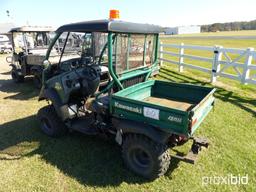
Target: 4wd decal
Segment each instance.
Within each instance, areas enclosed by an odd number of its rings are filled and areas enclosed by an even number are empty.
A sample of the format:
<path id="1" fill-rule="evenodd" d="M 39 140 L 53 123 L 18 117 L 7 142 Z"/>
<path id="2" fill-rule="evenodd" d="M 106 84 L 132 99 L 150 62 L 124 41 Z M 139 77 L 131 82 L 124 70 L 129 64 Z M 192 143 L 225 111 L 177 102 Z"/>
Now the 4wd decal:
<path id="1" fill-rule="evenodd" d="M 182 123 L 182 118 L 173 116 L 169 116 L 168 119 L 170 121 L 178 123 Z"/>

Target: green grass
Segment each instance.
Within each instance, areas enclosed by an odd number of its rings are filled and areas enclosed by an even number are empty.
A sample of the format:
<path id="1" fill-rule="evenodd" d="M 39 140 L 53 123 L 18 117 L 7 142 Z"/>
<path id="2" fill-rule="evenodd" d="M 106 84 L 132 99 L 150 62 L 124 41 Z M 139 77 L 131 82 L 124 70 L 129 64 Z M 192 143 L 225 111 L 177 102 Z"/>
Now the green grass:
<path id="1" fill-rule="evenodd" d="M 226 39 L 210 38 L 196 38 L 190 37 L 192 38 L 168 38 L 162 39 L 160 40 L 164 42 L 162 43 L 173 44 L 179 44 L 183 42 L 183 43 L 188 45 L 192 45 L 209 46 L 220 45 L 226 48 L 240 48 L 244 49 L 248 47 L 254 47 L 256 50 L 256 39 Z"/>
<path id="2" fill-rule="evenodd" d="M 213 37 L 214 35 L 214 37 L 218 36 L 216 37 L 223 36 L 256 36 L 256 30 L 242 30 L 240 31 L 228 31 L 212 32 L 206 32 L 194 34 L 185 34 L 177 35 L 173 35 L 173 37 L 189 37 L 190 35 L 190 37 L 194 36 L 192 37 L 208 36 Z"/>
<path id="3" fill-rule="evenodd" d="M 228 31 L 212 32 L 206 32 L 195 34 L 190 34 L 174 35 L 177 36 L 185 36 L 183 37 L 192 36 L 208 36 L 213 37 L 213 36 L 217 37 L 222 36 L 228 36 L 226 37 L 231 36 L 256 36 L 256 30 L 242 30 L 240 31 Z"/>
<path id="4" fill-rule="evenodd" d="M 215 106 L 195 134 L 207 137 L 210 141 L 209 149 L 202 151 L 195 165 L 185 163 L 173 159 L 169 170 L 166 175 L 152 182 L 146 181 L 127 170 L 122 163 L 120 148 L 114 142 L 96 137 L 90 137 L 77 133 L 73 133 L 58 139 L 53 139 L 46 136 L 41 132 L 35 115 L 40 107 L 44 106 L 47 102 L 37 102 L 38 91 L 34 90 L 31 80 L 26 80 L 25 84 L 13 84 L 9 78 L 8 65 L 0 65 L 0 108 L 1 112 L 0 125 L 0 191 L 55 191 L 153 191 L 180 191 L 184 192 L 191 191 L 236 191 L 256 191 L 255 151 L 256 147 L 255 139 L 256 135 L 256 86 L 251 85 L 245 86 L 234 81 L 224 80 L 216 84 L 217 90 L 215 94 L 216 100 Z M 168 66 L 161 69 L 158 79 L 186 83 L 192 83 L 207 86 L 211 86 L 208 82 L 207 76 L 191 69 L 179 74 L 176 67 Z M 202 185 L 202 177 L 227 176 L 231 174 L 236 175 L 249 175 L 249 185 Z M 186 153 L 191 143 L 187 143 L 185 146 L 175 148 Z"/>

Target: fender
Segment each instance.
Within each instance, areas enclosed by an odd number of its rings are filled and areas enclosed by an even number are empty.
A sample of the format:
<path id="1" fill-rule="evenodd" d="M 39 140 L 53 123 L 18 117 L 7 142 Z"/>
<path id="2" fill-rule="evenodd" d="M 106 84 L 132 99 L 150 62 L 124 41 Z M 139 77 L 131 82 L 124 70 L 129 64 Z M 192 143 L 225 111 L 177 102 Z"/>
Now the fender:
<path id="1" fill-rule="evenodd" d="M 15 64 L 11 64 L 8 66 L 11 66 L 15 71 L 17 68 L 17 66 Z"/>
<path id="2" fill-rule="evenodd" d="M 167 139 L 173 134 L 165 132 L 164 132 L 150 125 L 147 125 L 143 123 L 129 120 L 123 119 L 113 118 L 112 121 L 113 124 L 117 130 L 122 131 L 123 134 L 129 133 L 133 133 L 140 134 L 144 135 L 148 137 L 154 141 L 158 143 L 166 144 L 167 143 Z"/>
<path id="3" fill-rule="evenodd" d="M 45 99 L 47 100 L 51 100 L 51 102 L 52 102 L 54 106 L 59 107 L 62 105 L 61 99 L 60 98 L 56 91 L 52 88 L 48 89 L 44 89 L 44 90 L 40 92 L 39 97 L 38 101 L 39 100 L 40 101 Z"/>
<path id="4" fill-rule="evenodd" d="M 38 100 L 40 101 L 46 99 L 46 100 L 50 100 L 52 103 L 58 116 L 64 121 L 65 120 L 69 117 L 68 108 L 69 107 L 65 104 L 63 104 L 59 96 L 55 90 L 51 88 L 49 89 L 44 89 L 42 93 L 40 93 L 39 98 Z"/>
<path id="5" fill-rule="evenodd" d="M 23 76 L 22 70 L 14 64 L 12 64 L 8 65 L 12 67 L 12 72 L 15 72 L 17 75 L 22 76 Z"/>

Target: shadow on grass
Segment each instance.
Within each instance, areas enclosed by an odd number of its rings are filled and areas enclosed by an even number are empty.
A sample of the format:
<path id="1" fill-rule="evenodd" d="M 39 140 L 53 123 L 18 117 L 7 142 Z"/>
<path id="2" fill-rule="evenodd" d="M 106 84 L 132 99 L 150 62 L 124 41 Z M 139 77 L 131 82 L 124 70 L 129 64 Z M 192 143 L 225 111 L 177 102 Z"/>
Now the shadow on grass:
<path id="1" fill-rule="evenodd" d="M 0 91 L 3 92 L 10 94 L 13 94 L 4 98 L 5 99 L 24 100 L 25 100 L 38 96 L 39 92 L 39 90 L 34 87 L 33 81 L 31 81 L 31 78 L 25 78 L 25 82 L 21 83 L 16 83 L 14 82 L 10 79 L 0 79 Z"/>
<path id="2" fill-rule="evenodd" d="M 39 124 L 36 119 L 36 116 L 30 116 L 23 119 L 16 120 L 0 125 L 0 156 L 7 156 L 6 160 L 10 160 L 38 155 L 45 161 L 55 166 L 65 174 L 75 179 L 84 185 L 97 186 L 119 186 L 122 182 L 133 183 L 144 183 L 149 181 L 135 175 L 130 171 L 126 169 L 122 161 L 120 148 L 113 140 L 103 140 L 99 137 L 88 136 L 75 132 L 68 134 L 68 135 L 58 139 L 50 138 L 42 133 L 39 128 Z M 174 160 L 171 163 L 170 169 L 168 172 L 168 176 L 177 167 L 178 161 Z"/>
<path id="3" fill-rule="evenodd" d="M 53 139 L 46 136 L 39 131 L 39 125 L 35 116 L 30 116 L 25 118 L 16 120 L 0 125 L 0 151 L 1 159 L 11 160 L 38 155 L 46 162 L 55 166 L 65 174 L 75 179 L 84 185 L 97 186 L 119 186 L 122 182 L 133 183 L 144 183 L 148 182 L 142 178 L 135 175 L 124 167 L 121 157 L 121 151 L 117 144 L 95 137 L 86 136 L 78 133 L 73 133 L 59 139 Z M 246 106 L 246 104 L 256 105 L 256 101 L 246 98 L 238 97 L 231 92 L 219 87 L 215 95 L 215 96 L 221 100 L 230 102 L 238 106 L 255 115 L 255 111 Z M 162 68 L 159 76 L 171 81 L 204 85 L 208 85 L 208 84 L 184 75 Z M 167 174 L 171 176 L 172 171 L 178 166 L 179 160 L 173 159 Z M 17 99 L 24 99 L 31 96 L 28 88 L 28 90 L 24 93 L 25 97 L 17 96 Z M 5 87 L 0 87 L 1 91 L 14 92 Z M 16 87 L 15 92 L 19 92 L 24 91 L 22 87 Z M 8 85 L 10 80 L 6 80 L 3 86 Z M 2 79 L 0 83 L 4 83 Z M 12 83 L 9 84 L 11 87 Z"/>
<path id="4" fill-rule="evenodd" d="M 199 80 L 192 78 L 186 76 L 176 72 L 170 70 L 165 68 L 161 68 L 160 70 L 160 74 L 158 76 L 172 82 L 178 82 L 176 81 L 183 83 L 190 83 L 194 84 L 203 85 L 201 86 L 208 84 L 205 82 L 203 82 Z"/>
<path id="5" fill-rule="evenodd" d="M 242 96 L 238 95 L 231 91 L 229 91 L 221 87 L 216 87 L 217 89 L 214 95 L 217 98 L 223 101 L 232 103 L 233 104 L 252 114 L 254 116 L 256 116 L 256 112 L 254 108 L 256 107 L 256 100 Z M 158 77 L 169 81 L 183 83 L 190 83 L 205 86 L 212 86 L 210 83 L 204 82 L 189 76 L 185 75 L 181 73 L 175 72 L 171 70 L 165 68 L 161 68 Z"/>
<path id="6" fill-rule="evenodd" d="M 8 72 L 4 72 L 0 73 L 0 74 L 5 75 L 11 75 L 11 71 L 6 71 Z"/>

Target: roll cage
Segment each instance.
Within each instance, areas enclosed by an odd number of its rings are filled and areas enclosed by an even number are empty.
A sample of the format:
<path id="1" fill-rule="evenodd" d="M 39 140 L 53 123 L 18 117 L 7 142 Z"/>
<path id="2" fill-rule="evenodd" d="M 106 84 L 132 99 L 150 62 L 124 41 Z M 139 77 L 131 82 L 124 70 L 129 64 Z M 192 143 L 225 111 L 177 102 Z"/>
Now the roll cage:
<path id="1" fill-rule="evenodd" d="M 65 31 L 69 34 L 72 32 L 79 32 L 90 33 L 92 34 L 96 32 L 101 33 L 105 33 L 107 36 L 107 41 L 104 46 L 103 45 L 97 62 L 94 62 L 94 64 L 102 65 L 103 56 L 107 55 L 107 61 L 105 64 L 108 68 L 109 73 L 111 77 L 111 81 L 106 88 L 99 93 L 99 95 L 108 91 L 114 84 L 118 90 L 124 89 L 125 85 L 122 83 L 126 80 L 139 76 L 143 76 L 144 81 L 149 78 L 153 69 L 158 65 L 158 54 L 159 34 L 162 30 L 162 28 L 158 26 L 146 24 L 140 24 L 121 21 L 109 20 L 99 20 L 95 21 L 76 23 L 62 26 L 56 30 L 56 35 L 50 45 L 46 55 L 46 60 L 49 60 L 50 53 L 54 46 L 54 44 Z M 149 53 L 147 56 L 147 49 Z M 131 59 L 132 55 L 134 59 Z"/>

